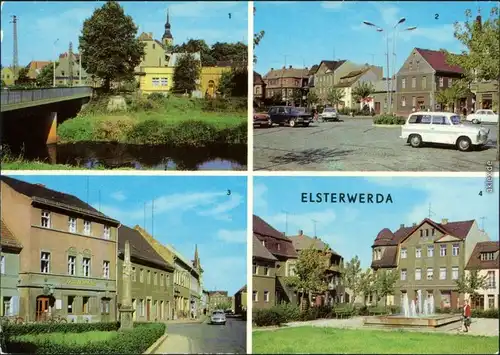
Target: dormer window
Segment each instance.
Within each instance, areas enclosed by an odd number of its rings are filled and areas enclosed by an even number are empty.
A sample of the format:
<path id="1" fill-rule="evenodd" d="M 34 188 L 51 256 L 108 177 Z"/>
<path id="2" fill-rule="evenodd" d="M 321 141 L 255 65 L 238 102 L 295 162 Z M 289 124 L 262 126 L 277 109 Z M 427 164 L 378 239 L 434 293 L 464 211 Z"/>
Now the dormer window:
<path id="1" fill-rule="evenodd" d="M 279 252 L 281 248 L 279 242 L 277 245 L 277 249 Z"/>
<path id="2" fill-rule="evenodd" d="M 266 244 L 264 240 L 263 239 L 262 244 L 265 248 Z"/>
<path id="3" fill-rule="evenodd" d="M 492 252 L 484 252 L 480 254 L 480 259 L 483 261 L 489 261 L 494 260 L 494 253 Z"/>

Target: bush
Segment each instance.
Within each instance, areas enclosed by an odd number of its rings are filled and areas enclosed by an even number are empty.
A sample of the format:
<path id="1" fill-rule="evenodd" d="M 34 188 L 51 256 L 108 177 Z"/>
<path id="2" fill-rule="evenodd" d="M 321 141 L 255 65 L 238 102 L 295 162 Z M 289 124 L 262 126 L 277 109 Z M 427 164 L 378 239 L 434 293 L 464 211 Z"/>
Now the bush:
<path id="1" fill-rule="evenodd" d="M 472 315 L 471 313 L 472 318 L 487 318 L 496 319 L 500 318 L 500 314 L 499 309 L 490 309 L 486 310 L 478 309 L 472 309 Z"/>
<path id="2" fill-rule="evenodd" d="M 169 133 L 168 142 L 174 146 L 186 146 L 199 147 L 219 141 L 220 133 L 214 126 L 203 121 L 194 121 L 185 121 L 175 125 Z"/>
<path id="3" fill-rule="evenodd" d="M 205 99 L 203 103 L 203 108 L 202 106 L 203 111 L 212 112 L 238 112 L 247 111 L 247 98 L 215 98 L 213 99 Z"/>
<path id="4" fill-rule="evenodd" d="M 91 120 L 86 117 L 77 116 L 76 118 L 66 121 L 61 124 L 57 127 L 57 133 L 58 137 L 62 142 L 77 141 L 90 141 L 94 140 L 94 125 L 95 121 Z"/>
<path id="5" fill-rule="evenodd" d="M 156 92 L 149 94 L 147 97 L 148 100 L 153 101 L 159 102 L 163 103 L 165 101 L 166 97 L 164 94 Z"/>
<path id="6" fill-rule="evenodd" d="M 289 303 L 284 302 L 284 303 L 274 306 L 273 309 L 282 314 L 283 317 L 285 322 L 288 322 L 297 321 L 301 319 L 301 315 L 300 306 Z"/>
<path id="7" fill-rule="evenodd" d="M 158 339 L 165 333 L 166 327 L 165 323 L 135 323 L 134 329 L 116 333 L 116 337 L 106 341 L 88 343 L 84 345 L 73 344 L 69 345 L 58 344 L 52 343 L 48 340 L 35 343 L 31 343 L 14 340 L 11 341 L 7 340 L 7 351 L 14 353 L 47 354 L 141 354 L 146 350 Z"/>
<path id="8" fill-rule="evenodd" d="M 126 139 L 129 143 L 136 144 L 150 144 L 152 145 L 167 144 L 169 137 L 169 131 L 172 127 L 165 121 L 157 120 L 153 119 L 149 119 L 141 122 L 132 127 L 126 134 Z"/>
<path id="9" fill-rule="evenodd" d="M 16 324 L 12 324 L 10 323 L 2 326 L 2 330 L 6 338 L 13 336 L 30 335 L 48 333 L 80 333 L 94 331 L 114 331 L 118 330 L 120 325 L 119 322 L 99 322 L 97 323 L 38 323 Z"/>
<path id="10" fill-rule="evenodd" d="M 374 117 L 373 122 L 374 124 L 395 125 L 400 125 L 404 124 L 406 121 L 405 117 L 400 116 L 396 116 L 384 114 Z"/>
<path id="11" fill-rule="evenodd" d="M 286 322 L 282 312 L 278 309 L 274 307 L 270 309 L 259 309 L 253 312 L 253 321 L 255 325 L 260 327 L 265 326 L 279 326 Z"/>

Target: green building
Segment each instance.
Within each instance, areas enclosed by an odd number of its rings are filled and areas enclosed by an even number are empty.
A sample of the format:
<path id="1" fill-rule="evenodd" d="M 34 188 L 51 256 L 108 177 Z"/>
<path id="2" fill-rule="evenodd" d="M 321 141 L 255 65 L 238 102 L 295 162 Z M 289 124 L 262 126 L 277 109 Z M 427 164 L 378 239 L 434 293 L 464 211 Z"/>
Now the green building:
<path id="1" fill-rule="evenodd" d="M 22 245 L 20 243 L 15 237 L 2 218 L 1 222 L 0 237 L 0 246 L 0 296 L 1 302 L 0 316 L 17 316 L 19 313 L 19 295 L 17 287 L 19 276 L 19 272 L 20 262 L 19 255 L 22 249 Z"/>

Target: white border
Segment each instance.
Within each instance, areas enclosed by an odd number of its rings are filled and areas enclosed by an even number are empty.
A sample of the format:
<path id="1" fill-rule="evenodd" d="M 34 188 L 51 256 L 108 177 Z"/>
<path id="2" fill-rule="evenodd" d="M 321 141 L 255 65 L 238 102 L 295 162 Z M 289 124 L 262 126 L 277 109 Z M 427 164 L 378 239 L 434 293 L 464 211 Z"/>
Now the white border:
<path id="1" fill-rule="evenodd" d="M 486 177 L 487 172 L 485 164 L 485 172 L 414 172 L 410 171 L 402 172 L 381 172 L 359 171 L 346 172 L 344 171 L 320 171 L 316 172 L 310 171 L 278 171 L 274 172 L 270 171 L 254 171 L 252 176 L 261 176 L 300 177 L 298 176 L 307 177 L 388 177 L 401 178 L 405 177 L 418 178 L 426 177 L 437 178 L 471 178 Z M 499 177 L 499 172 L 492 173 L 493 177 Z"/>
<path id="2" fill-rule="evenodd" d="M 107 175 L 112 176 L 239 176 L 246 177 L 249 172 L 244 170 L 240 171 L 213 171 L 209 170 L 195 171 L 172 171 L 150 170 L 73 170 L 5 170 L 1 169 L 1 175 L 25 175 L 29 176 L 38 175 L 42 176 L 53 175 L 99 176 L 103 176 Z"/>

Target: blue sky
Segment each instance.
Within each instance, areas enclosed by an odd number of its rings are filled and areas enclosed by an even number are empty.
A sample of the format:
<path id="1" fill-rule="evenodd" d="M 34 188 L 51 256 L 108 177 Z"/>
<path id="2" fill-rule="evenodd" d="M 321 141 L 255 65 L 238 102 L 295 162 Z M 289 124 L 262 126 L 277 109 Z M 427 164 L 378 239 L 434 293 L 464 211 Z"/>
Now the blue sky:
<path id="1" fill-rule="evenodd" d="M 204 270 L 204 288 L 210 290 L 217 289 L 226 290 L 232 295 L 246 283 L 247 201 L 246 177 L 197 177 L 175 176 L 165 177 L 137 176 L 12 176 L 25 181 L 43 184 L 52 189 L 74 195 L 86 201 L 102 212 L 133 228 L 137 224 L 144 226 L 144 205 L 146 201 L 146 229 L 151 233 L 151 202 L 154 198 L 155 215 L 153 229 L 154 237 L 164 244 L 171 244 L 184 256 L 190 260 L 194 257 L 195 244 L 198 245 L 199 256 Z M 227 190 L 231 190 L 231 194 L 227 196 Z M 87 180 L 89 188 L 87 193 Z"/>
<path id="2" fill-rule="evenodd" d="M 358 255 L 364 268 L 369 267 L 371 260 L 371 246 L 378 232 L 384 228 L 388 228 L 393 231 L 397 230 L 401 224 L 411 225 L 420 222 L 429 215 L 429 204 L 431 204 L 432 219 L 439 222 L 443 218 L 453 221 L 476 219 L 480 227 L 484 220 L 484 228 L 492 240 L 498 240 L 499 213 L 498 200 L 499 178 L 494 179 L 494 193 L 479 195 L 479 190 L 484 192 L 485 178 L 431 178 L 427 177 L 413 178 L 396 177 L 392 178 L 332 177 L 254 177 L 254 212 L 280 231 L 288 231 L 287 235 L 297 235 L 298 230 L 303 230 L 306 235 L 314 236 L 314 220 L 316 220 L 316 234 L 349 261 L 353 256 Z M 391 194 L 393 204 L 325 204 L 301 203 L 301 196 L 304 192 L 309 193 L 328 192 L 363 193 L 372 193 Z"/>
<path id="3" fill-rule="evenodd" d="M 3 36 L 1 60 L 2 64 L 6 66 L 12 64 L 13 43 L 13 26 L 9 23 L 12 15 L 16 15 L 18 19 L 18 49 L 20 65 L 26 65 L 33 60 L 53 60 L 55 51 L 58 55 L 68 50 L 69 42 L 72 41 L 76 52 L 78 45 L 78 38 L 84 20 L 92 15 L 94 9 L 101 6 L 105 2 L 97 1 L 46 2 L 42 1 L 7 1 L 3 6 L 1 17 Z M 205 2 L 133 1 L 121 3 L 126 13 L 131 16 L 139 27 L 139 32 L 153 32 L 156 39 L 160 39 L 163 34 L 166 17 L 166 8 L 170 9 L 171 30 L 174 38 L 174 43 L 180 44 L 190 38 L 203 39 L 210 44 L 217 42 L 235 42 L 242 41 L 247 42 L 248 26 L 248 8 L 246 2 Z M 54 51 L 54 42 L 58 39 L 57 43 Z"/>
<path id="4" fill-rule="evenodd" d="M 470 9 L 476 12 L 478 5 L 477 1 L 460 2 L 438 1 L 419 2 L 407 1 L 376 2 L 354 1 L 325 1 L 319 2 L 279 1 L 277 2 L 255 2 L 256 11 L 254 25 L 254 31 L 265 30 L 265 35 L 255 52 L 258 58 L 255 70 L 263 75 L 272 68 L 280 68 L 285 64 L 297 67 L 310 67 L 315 64 L 319 64 L 322 60 L 347 59 L 360 64 L 368 63 L 384 67 L 386 74 L 386 43 L 383 33 L 376 32 L 375 28 L 363 25 L 361 21 L 369 21 L 383 28 L 391 29 L 401 17 L 406 17 L 406 22 L 399 26 L 401 30 L 416 25 L 417 30 L 398 33 L 396 44 L 397 70 L 414 47 L 438 50 L 442 48 L 452 51 L 460 51 L 461 45 L 453 36 L 453 22 L 465 20 L 464 10 Z M 482 13 L 487 14 L 497 1 L 485 1 L 481 3 Z M 389 50 L 392 54 L 392 40 Z"/>

